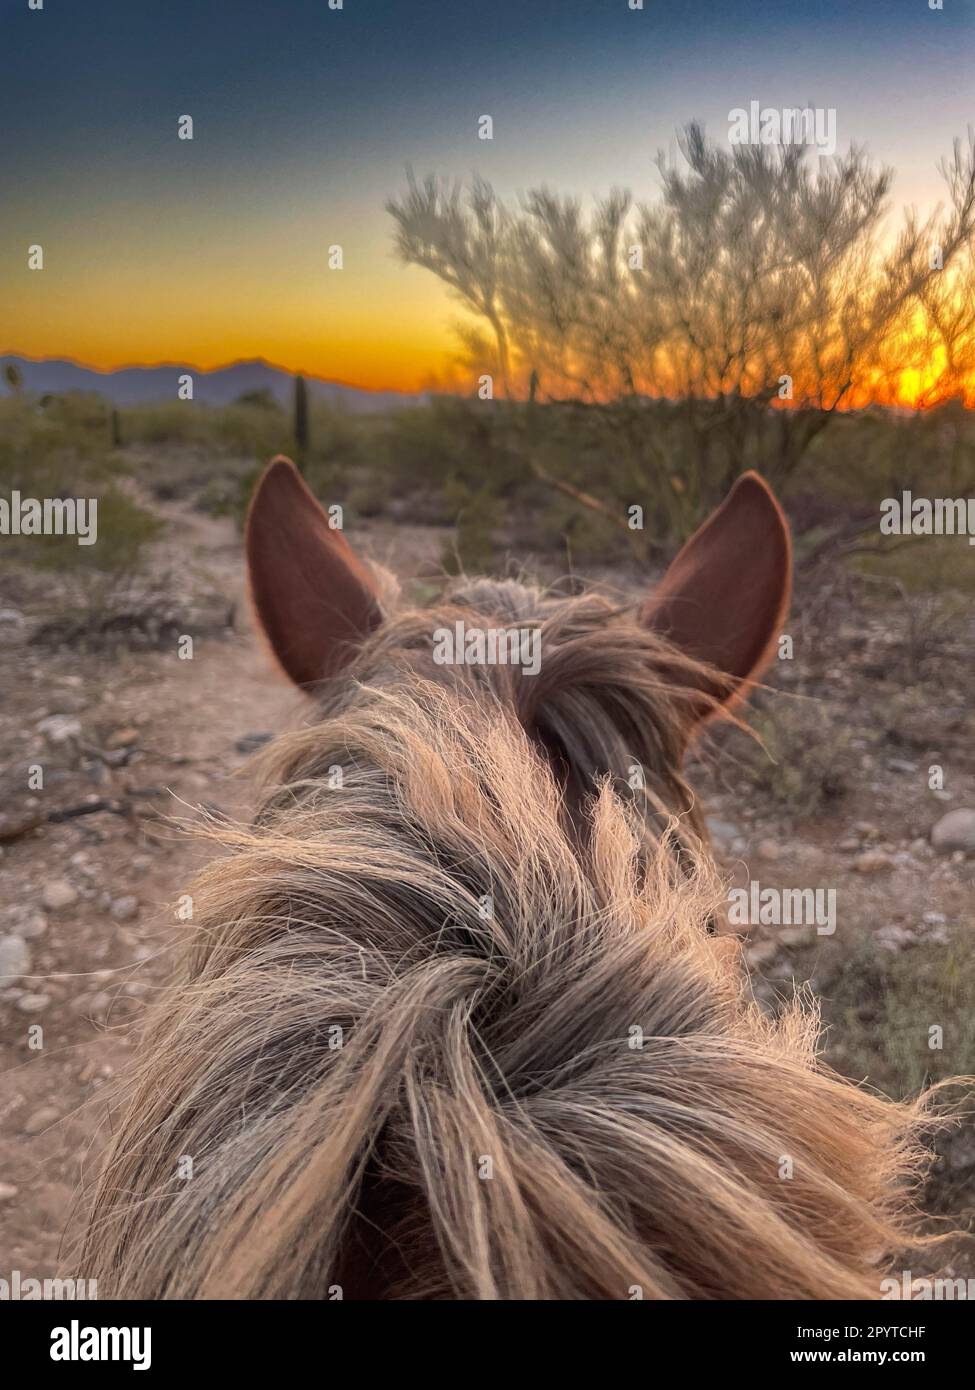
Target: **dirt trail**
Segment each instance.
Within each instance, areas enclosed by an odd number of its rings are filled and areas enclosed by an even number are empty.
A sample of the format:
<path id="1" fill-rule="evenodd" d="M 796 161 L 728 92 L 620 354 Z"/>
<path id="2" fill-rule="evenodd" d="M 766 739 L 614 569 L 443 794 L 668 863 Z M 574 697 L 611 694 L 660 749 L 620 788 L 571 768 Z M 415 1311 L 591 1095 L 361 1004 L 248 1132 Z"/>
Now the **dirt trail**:
<path id="1" fill-rule="evenodd" d="M 31 959 L 29 976 L 0 982 L 0 1232 L 0 1272 L 16 1268 L 39 1278 L 54 1272 L 80 1177 L 90 1174 L 116 1082 L 131 1050 L 130 1027 L 169 973 L 183 938 L 170 906 L 187 887 L 206 849 L 165 819 L 192 817 L 201 804 L 234 815 L 246 813 L 250 781 L 236 775 L 248 758 L 247 735 L 276 731 L 297 714 L 300 704 L 251 633 L 246 612 L 239 538 L 230 523 L 171 506 L 162 510 L 170 523 L 154 562 L 180 570 L 184 581 L 209 583 L 237 608 L 234 632 L 195 640 L 192 660 L 181 660 L 173 650 L 124 654 L 120 659 L 22 650 L 3 669 L 0 686 L 2 754 L 14 769 L 36 760 L 50 770 L 43 793 L 30 799 L 19 789 L 5 789 L 5 812 L 32 801 L 47 809 L 98 797 L 140 796 L 136 818 L 102 813 L 47 827 L 4 846 L 0 860 L 0 930 L 27 936 Z M 76 777 L 81 744 L 122 755 L 117 768 L 95 762 L 95 781 Z M 80 733 L 56 742 L 36 726 L 58 714 L 80 725 Z M 55 909 L 57 895 L 72 901 Z"/>
<path id="2" fill-rule="evenodd" d="M 192 660 L 179 659 L 175 635 L 158 650 L 85 654 L 72 647 L 42 650 L 22 636 L 54 612 L 59 590 L 33 572 L 5 573 L 0 591 L 0 613 L 7 611 L 7 646 L 0 657 L 0 832 L 30 815 L 98 799 L 131 801 L 136 815 L 94 814 L 50 825 L 0 845 L 0 933 L 24 938 L 30 956 L 26 973 L 0 978 L 0 1276 L 13 1268 L 37 1278 L 56 1273 L 78 1225 L 78 1181 L 92 1175 L 144 1008 L 169 977 L 185 937 L 172 908 L 213 848 L 177 827 L 206 811 L 246 818 L 253 789 L 246 765 L 261 737 L 301 719 L 306 704 L 277 670 L 253 630 L 246 600 L 241 538 L 234 524 L 178 502 L 159 503 L 133 483 L 132 490 L 166 522 L 165 534 L 150 548 L 144 578 L 169 602 L 174 596 L 191 611 L 211 614 L 194 640 Z M 405 574 L 435 565 L 444 541 L 440 530 L 379 522 L 367 527 L 359 542 L 371 557 Z M 26 771 L 39 762 L 45 769 L 44 791 L 28 793 Z"/>

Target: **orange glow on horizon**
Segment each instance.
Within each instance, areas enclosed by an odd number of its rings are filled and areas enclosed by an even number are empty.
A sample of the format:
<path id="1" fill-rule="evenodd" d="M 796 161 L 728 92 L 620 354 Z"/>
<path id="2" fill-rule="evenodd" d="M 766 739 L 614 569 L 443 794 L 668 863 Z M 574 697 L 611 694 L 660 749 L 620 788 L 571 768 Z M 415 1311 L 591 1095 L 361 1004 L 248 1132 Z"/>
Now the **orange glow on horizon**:
<path id="1" fill-rule="evenodd" d="M 258 289 L 242 296 L 234 267 L 223 265 L 221 275 L 203 261 L 189 275 L 172 276 L 160 264 L 152 281 L 97 263 L 82 277 L 73 276 L 70 267 L 19 276 L 8 299 L 5 321 L 11 337 L 0 344 L 0 351 L 34 359 L 66 359 L 104 373 L 135 366 L 181 365 L 206 371 L 257 358 L 284 369 L 362 389 L 411 393 L 434 389 L 474 392 L 477 372 L 457 366 L 456 303 L 432 276 L 380 256 L 331 277 L 320 268 L 270 266 Z M 946 354 L 918 312 L 884 342 L 875 363 L 862 368 L 838 408 L 846 411 L 874 404 L 916 409 L 959 395 L 968 407 L 975 406 L 975 369 L 957 375 L 946 371 Z M 816 397 L 811 372 L 796 364 L 793 401 L 772 400 L 773 406 L 790 408 Z M 637 383 L 649 395 L 681 396 L 680 373 L 664 373 L 653 384 Z M 527 395 L 528 370 L 516 371 L 516 396 Z M 739 384 L 746 395 L 761 388 L 758 372 L 753 385 Z M 69 275 L 74 293 L 63 293 Z M 608 388 L 598 395 L 607 400 L 614 393 Z"/>

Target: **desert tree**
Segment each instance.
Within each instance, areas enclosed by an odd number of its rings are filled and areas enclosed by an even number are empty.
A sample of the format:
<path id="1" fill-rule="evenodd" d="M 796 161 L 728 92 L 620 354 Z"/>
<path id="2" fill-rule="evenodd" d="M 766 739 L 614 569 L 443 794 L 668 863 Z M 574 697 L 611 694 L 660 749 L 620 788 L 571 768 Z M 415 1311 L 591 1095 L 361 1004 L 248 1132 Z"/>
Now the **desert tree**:
<path id="1" fill-rule="evenodd" d="M 924 375 L 929 399 L 941 399 L 975 368 L 975 307 L 972 278 L 975 231 L 975 149 L 971 135 L 942 166 L 949 202 L 923 221 L 910 209 L 893 237 L 886 227 L 893 170 L 875 166 L 864 149 L 815 160 L 801 144 L 716 146 L 694 122 L 681 131 L 677 160 L 658 157 L 659 196 L 640 202 L 620 189 L 586 209 L 580 200 L 540 187 L 508 205 L 480 178 L 467 187 L 430 176 L 387 205 L 396 223 L 396 250 L 405 262 L 425 267 L 447 284 L 471 315 L 462 333 L 469 363 L 496 363 L 506 395 L 602 412 L 620 440 L 619 468 L 670 485 L 676 512 L 692 515 L 746 466 L 758 466 L 780 484 L 795 472 L 814 440 L 841 408 L 896 397 L 919 350 L 944 369 Z"/>
<path id="2" fill-rule="evenodd" d="M 970 407 L 975 401 L 975 243 L 971 236 L 959 236 L 948 246 L 948 258 L 934 230 L 931 235 L 931 257 L 934 272 L 921 285 L 916 325 L 912 337 L 914 356 L 910 365 L 916 375 L 916 398 L 918 405 L 929 406 L 957 398 Z M 954 223 L 960 231 L 970 213 L 974 175 L 970 152 L 956 139 L 951 159 L 943 161 L 940 170 L 948 188 Z"/>
<path id="3" fill-rule="evenodd" d="M 510 389 L 510 352 L 507 326 L 501 296 L 506 263 L 505 247 L 509 230 L 507 214 L 488 183 L 476 177 L 466 190 L 457 182 L 451 182 L 429 175 L 420 184 L 408 170 L 408 191 L 401 200 L 390 200 L 386 206 L 396 223 L 396 250 L 404 261 L 428 269 L 444 282 L 460 302 L 488 325 L 492 333 L 496 367 L 506 395 Z M 471 336 L 468 328 L 468 342 L 479 341 Z"/>

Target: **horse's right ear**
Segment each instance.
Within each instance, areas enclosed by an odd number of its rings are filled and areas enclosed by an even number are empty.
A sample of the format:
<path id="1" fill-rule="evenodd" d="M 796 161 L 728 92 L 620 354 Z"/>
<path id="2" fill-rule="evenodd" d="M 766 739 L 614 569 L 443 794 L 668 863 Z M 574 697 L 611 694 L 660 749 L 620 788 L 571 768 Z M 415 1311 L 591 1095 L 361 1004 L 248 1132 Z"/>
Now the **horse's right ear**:
<path id="1" fill-rule="evenodd" d="M 367 565 L 356 556 L 341 530 L 332 528 L 325 513 L 289 459 L 279 456 L 270 463 L 257 484 L 248 512 L 245 539 L 250 592 L 259 623 L 284 671 L 299 685 L 312 683 L 340 672 L 361 642 L 381 621 L 376 582 Z"/>
<path id="2" fill-rule="evenodd" d="M 747 472 L 738 479 L 729 495 L 679 552 L 640 614 L 644 624 L 669 638 L 681 650 L 716 669 L 727 680 L 719 685 L 703 678 L 698 684 L 713 699 L 697 711 L 702 716 L 714 707 L 713 700 L 732 702 L 743 697 L 771 658 L 788 609 L 791 587 L 791 540 L 788 524 L 770 488 L 755 472 Z"/>

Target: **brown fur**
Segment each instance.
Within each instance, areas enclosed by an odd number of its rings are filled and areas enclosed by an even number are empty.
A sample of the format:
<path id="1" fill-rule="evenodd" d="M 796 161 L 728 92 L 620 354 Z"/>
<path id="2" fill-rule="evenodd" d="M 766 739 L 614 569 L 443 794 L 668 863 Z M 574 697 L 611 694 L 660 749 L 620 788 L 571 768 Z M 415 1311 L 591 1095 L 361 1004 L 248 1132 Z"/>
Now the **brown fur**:
<path id="1" fill-rule="evenodd" d="M 802 1000 L 773 1022 L 748 999 L 737 942 L 704 929 L 721 895 L 704 855 L 701 817 L 678 767 L 701 688 L 697 664 L 602 599 L 549 600 L 517 584 L 460 583 L 437 611 L 387 611 L 343 676 L 324 687 L 313 723 L 280 739 L 265 758 L 269 791 L 252 829 L 218 831 L 230 852 L 209 868 L 195 893 L 194 943 L 187 972 L 157 1013 L 95 1200 L 84 1269 L 105 1289 L 134 1297 L 325 1297 L 338 1285 L 346 1298 L 610 1298 L 773 1298 L 876 1298 L 882 1266 L 910 1234 L 910 1189 L 924 1161 L 921 1106 L 892 1103 L 840 1079 L 816 1058 L 817 1014 Z M 461 615 L 470 623 L 540 621 L 544 659 L 536 678 L 507 667 L 437 668 L 430 658 L 430 630 Z M 631 792 L 626 771 L 635 762 L 646 771 L 646 793 Z M 176 1176 L 181 1155 L 193 1157 L 192 1180 Z M 342 789 L 328 786 L 332 766 L 344 769 Z"/>

